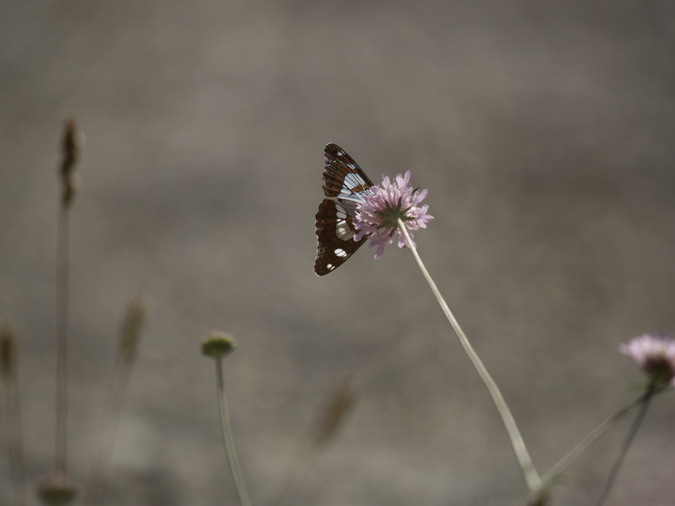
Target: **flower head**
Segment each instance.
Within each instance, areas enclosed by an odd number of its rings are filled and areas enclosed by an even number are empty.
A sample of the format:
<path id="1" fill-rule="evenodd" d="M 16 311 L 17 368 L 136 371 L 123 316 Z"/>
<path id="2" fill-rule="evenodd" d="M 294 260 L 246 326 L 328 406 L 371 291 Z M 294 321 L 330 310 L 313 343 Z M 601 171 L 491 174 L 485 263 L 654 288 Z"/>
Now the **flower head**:
<path id="1" fill-rule="evenodd" d="M 625 354 L 631 357 L 641 366 L 644 371 L 653 381 L 663 385 L 670 383 L 675 387 L 675 340 L 649 334 L 645 334 L 632 339 L 626 344 L 620 345 L 620 351 Z"/>
<path id="2" fill-rule="evenodd" d="M 231 353 L 236 349 L 237 344 L 234 338 L 225 332 L 214 331 L 206 337 L 202 342 L 202 353 L 207 356 L 214 358 L 218 360 Z"/>
<path id="3" fill-rule="evenodd" d="M 419 206 L 420 202 L 427 196 L 428 190 L 413 189 L 410 185 L 411 172 L 407 171 L 404 175 L 397 175 L 394 181 L 385 176 L 381 185 L 371 187 L 369 194 L 364 195 L 364 201 L 358 205 L 354 222 L 357 232 L 354 239 L 358 241 L 365 237 L 369 237 L 371 247 L 377 247 L 374 257 L 377 259 L 381 257 L 386 246 L 393 243 L 397 236 L 399 248 L 406 246 L 406 241 L 399 227 L 399 219 L 404 223 L 408 231 L 426 228 L 428 222 L 435 218 L 427 213 L 428 205 Z"/>

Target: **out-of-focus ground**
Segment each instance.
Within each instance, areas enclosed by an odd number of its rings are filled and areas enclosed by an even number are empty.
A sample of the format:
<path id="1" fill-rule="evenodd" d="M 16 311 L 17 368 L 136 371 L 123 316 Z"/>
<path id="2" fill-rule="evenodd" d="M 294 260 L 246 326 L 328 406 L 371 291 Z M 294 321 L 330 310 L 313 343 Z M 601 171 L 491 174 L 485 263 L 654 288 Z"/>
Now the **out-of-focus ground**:
<path id="1" fill-rule="evenodd" d="M 226 378 L 239 454 L 255 505 L 272 504 L 330 387 L 351 376 L 362 391 L 359 404 L 339 438 L 315 462 L 295 505 L 522 505 L 527 491 L 497 413 L 406 250 L 391 250 L 377 263 L 366 246 L 335 273 L 321 279 L 314 275 L 314 215 L 320 200 L 324 145 L 331 140 L 345 147 L 374 179 L 412 169 L 414 184 L 431 190 L 427 201 L 436 220 L 417 236 L 421 255 L 509 401 L 541 473 L 602 419 L 637 397 L 638 368 L 616 348 L 640 332 L 675 330 L 675 4 L 668 1 L 557 2 L 519 1 L 324 2 L 282 1 L 29 1 L 0 4 L 0 318 L 14 320 L 19 333 L 28 476 L 32 484 L 51 470 L 53 443 L 55 319 L 55 241 L 57 144 L 64 118 L 74 113 L 88 136 L 72 223 L 70 467 L 76 481 L 85 478 L 100 431 L 101 400 L 110 375 L 120 319 L 130 296 L 142 291 L 150 300 L 149 319 L 120 424 L 109 476 L 110 505 L 234 505 L 236 499 L 220 444 L 212 363 L 198 353 L 200 338 L 214 328 L 234 333 L 241 347 L 226 363 Z M 671 395 L 656 400 L 628 456 L 609 504 L 616 506 L 675 504 L 672 474 L 675 408 Z M 556 505 L 591 504 L 596 499 L 628 424 L 624 423 L 584 456 L 554 493 Z M 9 504 L 8 465 L 4 449 L 0 461 L 0 503 Z"/>

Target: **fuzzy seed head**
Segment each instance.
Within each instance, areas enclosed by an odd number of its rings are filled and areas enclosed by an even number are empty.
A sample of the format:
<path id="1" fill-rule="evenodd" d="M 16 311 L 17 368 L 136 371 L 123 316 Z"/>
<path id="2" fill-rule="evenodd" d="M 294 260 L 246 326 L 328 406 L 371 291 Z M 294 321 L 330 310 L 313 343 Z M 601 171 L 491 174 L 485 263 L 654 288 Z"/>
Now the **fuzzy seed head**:
<path id="1" fill-rule="evenodd" d="M 142 297 L 136 296 L 130 302 L 121 330 L 119 344 L 119 353 L 123 360 L 130 362 L 134 360 L 137 354 L 137 350 L 140 339 L 141 332 L 144 320 L 146 307 Z"/>
<path id="2" fill-rule="evenodd" d="M 71 117 L 65 123 L 61 145 L 62 159 L 59 173 L 62 185 L 62 204 L 69 207 L 72 203 L 79 185 L 79 180 L 75 172 L 75 168 L 81 157 L 84 141 L 84 135 L 77 125 L 75 118 Z"/>
<path id="3" fill-rule="evenodd" d="M 14 327 L 9 323 L 4 323 L 0 329 L 0 370 L 3 380 L 8 384 L 14 381 L 16 377 L 17 361 L 17 354 L 16 335 Z"/>
<path id="4" fill-rule="evenodd" d="M 72 503 L 76 494 L 76 490 L 74 484 L 67 475 L 60 472 L 55 472 L 42 483 L 38 489 L 38 493 L 44 504 L 48 506 L 66 506 Z"/>
<path id="5" fill-rule="evenodd" d="M 322 445 L 328 442 L 336 436 L 339 430 L 343 425 L 357 402 L 358 394 L 354 386 L 349 382 L 345 382 L 337 386 L 332 393 L 328 402 L 321 414 L 317 424 L 315 444 Z"/>

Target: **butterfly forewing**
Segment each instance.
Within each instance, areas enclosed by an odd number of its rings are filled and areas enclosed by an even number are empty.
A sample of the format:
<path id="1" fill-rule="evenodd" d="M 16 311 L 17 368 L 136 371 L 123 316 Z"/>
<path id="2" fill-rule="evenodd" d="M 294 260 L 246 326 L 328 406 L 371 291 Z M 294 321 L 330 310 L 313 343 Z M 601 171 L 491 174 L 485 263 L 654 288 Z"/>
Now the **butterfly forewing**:
<path id="1" fill-rule="evenodd" d="M 315 262 L 315 272 L 319 275 L 324 275 L 334 270 L 343 263 L 365 242 L 365 238 L 359 241 L 354 241 L 354 236 L 356 232 L 352 219 L 355 215 L 357 204 L 363 200 L 363 195 L 370 193 L 373 183 L 353 159 L 341 148 L 334 144 L 328 144 L 325 149 L 325 169 L 323 175 L 323 187 L 326 197 L 320 205 L 316 218 L 316 234 L 318 238 L 317 256 Z"/>
<path id="2" fill-rule="evenodd" d="M 325 151 L 325 168 L 323 176 L 323 187 L 325 195 L 329 197 L 349 198 L 357 196 L 370 188 L 373 184 L 365 173 L 349 154 L 337 145 L 331 143 L 326 146 Z"/>

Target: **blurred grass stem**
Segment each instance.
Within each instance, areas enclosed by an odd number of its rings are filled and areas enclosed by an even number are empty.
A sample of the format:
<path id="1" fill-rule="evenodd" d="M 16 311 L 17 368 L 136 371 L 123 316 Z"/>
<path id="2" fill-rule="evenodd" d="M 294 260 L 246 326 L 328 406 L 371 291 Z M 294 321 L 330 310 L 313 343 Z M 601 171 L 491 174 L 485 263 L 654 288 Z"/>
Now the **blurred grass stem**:
<path id="1" fill-rule="evenodd" d="M 249 496 L 241 470 L 238 459 L 230 422 L 229 412 L 224 383 L 222 363 L 222 357 L 215 359 L 216 367 L 216 374 L 220 419 L 223 439 L 232 475 L 238 494 L 241 506 L 251 506 L 251 502 Z"/>
<path id="2" fill-rule="evenodd" d="M 56 295 L 57 339 L 56 394 L 55 451 L 55 470 L 67 476 L 68 420 L 68 366 L 67 355 L 69 296 L 69 233 L 70 211 L 77 189 L 77 181 L 75 169 L 82 153 L 83 135 L 77 125 L 75 118 L 70 117 L 65 121 L 61 143 L 61 162 L 58 170 L 62 189 L 57 221 L 57 291 Z"/>
<path id="3" fill-rule="evenodd" d="M 487 370 L 451 311 L 422 261 L 403 221 L 399 219 L 398 224 L 406 240 L 406 244 L 411 251 L 423 275 L 431 289 L 436 299 L 468 356 L 489 392 L 501 417 L 530 491 L 535 492 L 540 489 L 540 479 L 512 414 L 506 403 L 498 386 Z"/>
<path id="4" fill-rule="evenodd" d="M 67 382 L 68 372 L 67 347 L 68 325 L 69 291 L 69 228 L 70 214 L 68 205 L 62 204 L 59 209 L 57 231 L 57 359 L 56 382 L 55 467 L 57 471 L 67 474 L 67 458 L 68 386 Z"/>
<path id="5" fill-rule="evenodd" d="M 17 369 L 18 353 L 17 349 L 16 336 L 13 326 L 5 323 L 0 330 L 0 340 L 3 384 L 6 390 L 6 407 L 9 420 L 8 435 L 8 449 L 11 481 L 14 491 L 15 505 L 20 506 L 26 505 L 24 489 L 25 473 L 24 467 L 23 430 Z"/>
<path id="6" fill-rule="evenodd" d="M 613 428 L 621 419 L 638 406 L 644 402 L 645 398 L 644 394 L 627 406 L 621 409 L 603 421 L 589 433 L 578 443 L 562 458 L 546 472 L 542 478 L 541 488 L 544 489 L 554 485 L 574 462 L 593 444 Z"/>
<path id="7" fill-rule="evenodd" d="M 131 369 L 118 362 L 109 387 L 103 415 L 103 420 L 108 423 L 103 440 L 94 458 L 83 503 L 92 506 L 100 503 L 101 494 L 105 483 L 105 469 L 111 455 L 118 426 L 121 402 L 126 389 Z"/>
<path id="8" fill-rule="evenodd" d="M 114 370 L 106 395 L 102 420 L 106 425 L 104 435 L 95 455 L 85 493 L 84 504 L 92 506 L 100 503 L 102 492 L 105 485 L 106 468 L 111 456 L 119 423 L 122 401 L 127 389 L 128 381 L 132 371 L 136 356 L 140 333 L 145 313 L 145 306 L 142 297 L 138 296 L 133 298 L 127 310 L 118 342 L 118 352 Z"/>
<path id="9" fill-rule="evenodd" d="M 297 496 L 297 492 L 301 487 L 303 480 L 306 479 L 310 465 L 314 463 L 319 455 L 317 444 L 311 444 L 303 450 L 301 454 L 297 457 L 295 465 L 292 472 L 289 476 L 281 493 L 273 504 L 276 506 L 283 506 L 287 504 L 291 504 L 291 499 Z"/>
<path id="10" fill-rule="evenodd" d="M 335 438 L 341 427 L 345 424 L 346 420 L 356 404 L 358 396 L 356 390 L 350 381 L 344 381 L 332 390 L 329 401 L 320 413 L 314 432 L 314 436 L 306 447 L 295 460 L 296 464 L 292 467 L 281 493 L 273 504 L 277 506 L 283 506 L 290 503 L 297 493 L 311 466 L 320 454 L 322 449 Z"/>
<path id="11" fill-rule="evenodd" d="M 656 383 L 653 379 L 649 384 L 645 393 L 640 400 L 641 406 L 622 443 L 619 454 L 611 470 L 600 497 L 596 506 L 601 506 L 605 503 L 618 476 L 618 474 L 637 432 L 643 421 L 647 411 L 656 391 Z"/>

